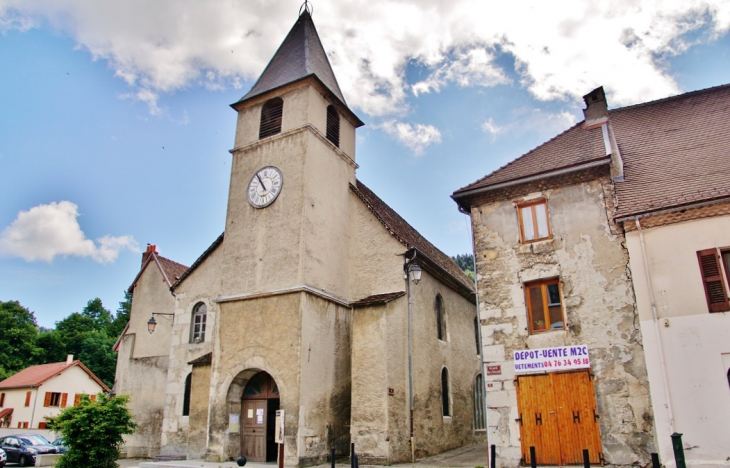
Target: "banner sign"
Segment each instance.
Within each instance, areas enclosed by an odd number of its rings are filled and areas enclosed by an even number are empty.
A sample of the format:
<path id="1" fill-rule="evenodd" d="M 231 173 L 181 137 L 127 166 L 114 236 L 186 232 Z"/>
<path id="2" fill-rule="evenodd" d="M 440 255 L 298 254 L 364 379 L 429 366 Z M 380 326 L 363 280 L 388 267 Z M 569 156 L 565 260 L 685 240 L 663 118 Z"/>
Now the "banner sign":
<path id="1" fill-rule="evenodd" d="M 515 374 L 521 374 L 535 372 L 551 372 L 577 369 L 590 368 L 590 360 L 587 345 L 563 346 L 562 347 L 524 350 L 514 351 L 514 356 Z"/>

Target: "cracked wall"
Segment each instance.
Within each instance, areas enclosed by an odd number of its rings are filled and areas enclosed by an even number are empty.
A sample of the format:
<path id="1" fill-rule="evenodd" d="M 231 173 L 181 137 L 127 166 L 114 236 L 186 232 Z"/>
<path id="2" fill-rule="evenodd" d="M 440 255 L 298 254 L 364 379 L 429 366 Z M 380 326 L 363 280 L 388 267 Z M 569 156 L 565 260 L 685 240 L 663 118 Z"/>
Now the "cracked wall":
<path id="1" fill-rule="evenodd" d="M 606 463 L 616 465 L 647 464 L 654 446 L 654 429 L 646 367 L 623 233 L 610 219 L 615 200 L 610 177 L 604 176 L 598 179 L 544 190 L 524 186 L 521 194 L 510 188 L 509 199 L 488 201 L 472 207 L 471 215 L 474 232 L 484 359 L 487 365 L 501 364 L 502 375 L 487 376 L 488 437 L 498 448 L 498 462 L 503 466 L 515 466 L 522 456 L 514 376 L 513 351 L 517 350 L 585 344 L 589 347 L 592 371 L 595 375 L 596 402 L 600 418 L 601 439 Z M 524 282 L 559 277 L 566 329 L 530 335 L 528 329 Z M 516 203 L 546 198 L 553 238 L 522 245 Z"/>

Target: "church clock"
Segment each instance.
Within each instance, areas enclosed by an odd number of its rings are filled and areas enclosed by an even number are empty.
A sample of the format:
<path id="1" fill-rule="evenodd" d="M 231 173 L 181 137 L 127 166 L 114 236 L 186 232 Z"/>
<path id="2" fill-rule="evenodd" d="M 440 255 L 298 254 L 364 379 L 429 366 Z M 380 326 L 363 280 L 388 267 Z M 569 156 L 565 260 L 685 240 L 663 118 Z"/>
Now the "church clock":
<path id="1" fill-rule="evenodd" d="M 271 166 L 267 166 L 257 171 L 251 179 L 248 185 L 248 200 L 251 205 L 256 208 L 263 208 L 268 206 L 275 201 L 281 191 L 283 180 L 282 175 L 278 168 Z"/>

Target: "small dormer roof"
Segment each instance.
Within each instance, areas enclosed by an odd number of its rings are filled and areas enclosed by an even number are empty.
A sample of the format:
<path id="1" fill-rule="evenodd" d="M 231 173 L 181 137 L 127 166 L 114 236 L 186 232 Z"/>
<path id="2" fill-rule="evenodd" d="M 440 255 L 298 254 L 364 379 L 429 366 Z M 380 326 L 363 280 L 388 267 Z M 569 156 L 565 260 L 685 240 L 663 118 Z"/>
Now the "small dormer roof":
<path id="1" fill-rule="evenodd" d="M 302 13 L 257 81 L 252 88 L 239 102 L 244 101 L 285 85 L 313 75 L 345 106 L 347 105 L 340 89 L 309 12 L 305 8 Z"/>

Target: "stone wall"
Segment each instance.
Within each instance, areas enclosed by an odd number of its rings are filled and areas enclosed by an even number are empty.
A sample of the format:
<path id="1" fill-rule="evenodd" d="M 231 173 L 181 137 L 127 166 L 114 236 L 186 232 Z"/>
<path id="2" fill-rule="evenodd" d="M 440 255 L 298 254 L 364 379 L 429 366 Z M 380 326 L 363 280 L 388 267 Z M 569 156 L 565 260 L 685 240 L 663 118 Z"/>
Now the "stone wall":
<path id="1" fill-rule="evenodd" d="M 654 429 L 646 367 L 623 233 L 611 220 L 615 201 L 610 176 L 605 172 L 600 178 L 544 189 L 545 183 L 510 189 L 511 198 L 495 200 L 472 207 L 471 213 L 475 243 L 484 360 L 487 365 L 501 364 L 502 376 L 486 376 L 487 386 L 488 435 L 490 442 L 497 445 L 498 459 L 502 466 L 515 466 L 520 462 L 521 452 L 512 353 L 516 350 L 582 344 L 588 345 L 595 381 L 596 394 L 604 456 L 608 464 L 624 465 L 649 463 L 649 452 L 654 450 Z M 524 282 L 559 277 L 566 328 L 529 336 L 525 299 Z M 540 198 L 546 198 L 553 238 L 522 245 L 516 203 Z"/>

